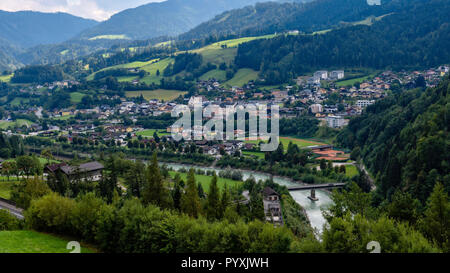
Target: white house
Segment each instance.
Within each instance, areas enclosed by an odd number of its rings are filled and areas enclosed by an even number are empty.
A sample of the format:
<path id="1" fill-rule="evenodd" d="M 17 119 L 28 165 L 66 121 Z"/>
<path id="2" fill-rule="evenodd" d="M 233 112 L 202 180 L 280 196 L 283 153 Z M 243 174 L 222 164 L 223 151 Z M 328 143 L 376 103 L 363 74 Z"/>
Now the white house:
<path id="1" fill-rule="evenodd" d="M 343 70 L 335 70 L 337 71 L 332 71 L 330 74 L 330 78 L 333 79 L 341 79 L 345 77 L 345 74 Z"/>

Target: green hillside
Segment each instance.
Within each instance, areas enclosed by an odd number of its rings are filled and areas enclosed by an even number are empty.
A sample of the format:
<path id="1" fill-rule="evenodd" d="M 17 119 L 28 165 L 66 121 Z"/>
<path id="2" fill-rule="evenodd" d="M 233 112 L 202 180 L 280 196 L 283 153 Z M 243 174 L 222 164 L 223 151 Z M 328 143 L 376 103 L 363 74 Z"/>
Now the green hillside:
<path id="1" fill-rule="evenodd" d="M 233 78 L 227 81 L 223 84 L 225 87 L 229 87 L 238 86 L 240 87 L 252 80 L 257 80 L 258 78 L 258 72 L 254 70 L 245 68 L 241 69 L 239 69 L 236 73 Z"/>

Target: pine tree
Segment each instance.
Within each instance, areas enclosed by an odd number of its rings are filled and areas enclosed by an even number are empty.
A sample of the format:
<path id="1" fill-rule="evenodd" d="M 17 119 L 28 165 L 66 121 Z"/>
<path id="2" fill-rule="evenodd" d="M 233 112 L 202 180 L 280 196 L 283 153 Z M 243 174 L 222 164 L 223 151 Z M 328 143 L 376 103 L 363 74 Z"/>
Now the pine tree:
<path id="1" fill-rule="evenodd" d="M 151 203 L 164 208 L 170 207 L 171 203 L 170 196 L 168 190 L 165 188 L 163 179 L 158 164 L 156 152 L 155 152 L 151 163 L 148 167 L 147 172 L 147 178 L 146 185 L 144 190 L 143 197 L 144 203 Z"/>
<path id="2" fill-rule="evenodd" d="M 185 193 L 182 197 L 181 202 L 181 207 L 183 212 L 193 217 L 198 217 L 200 213 L 200 202 L 198 194 L 198 190 L 196 186 L 195 176 L 194 169 L 191 168 L 188 173 Z"/>
<path id="3" fill-rule="evenodd" d="M 210 221 L 211 220 L 219 219 L 221 215 L 221 205 L 219 197 L 219 189 L 217 185 L 217 177 L 215 173 L 214 175 L 211 182 L 209 192 L 207 199 L 207 204 L 206 211 L 207 217 Z"/>
<path id="4" fill-rule="evenodd" d="M 226 183 L 225 182 L 224 188 L 222 194 L 220 210 L 220 217 L 224 217 L 223 216 L 227 208 L 230 204 L 231 201 L 229 200 L 231 199 L 228 188 Z"/>
<path id="5" fill-rule="evenodd" d="M 172 197 L 175 209 L 180 210 L 181 195 L 182 195 L 181 187 L 180 183 L 181 179 L 179 174 L 177 173 L 174 179 L 174 187 L 172 193 Z"/>

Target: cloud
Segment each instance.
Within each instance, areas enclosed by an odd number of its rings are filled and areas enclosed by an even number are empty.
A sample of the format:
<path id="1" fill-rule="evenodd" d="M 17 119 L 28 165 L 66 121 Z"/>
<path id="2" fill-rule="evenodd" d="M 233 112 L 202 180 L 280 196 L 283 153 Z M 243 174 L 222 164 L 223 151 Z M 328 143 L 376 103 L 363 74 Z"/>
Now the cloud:
<path id="1" fill-rule="evenodd" d="M 46 12 L 64 12 L 85 18 L 89 18 L 101 21 L 108 19 L 111 15 L 127 8 L 137 7 L 137 6 L 151 2 L 160 2 L 164 0 L 83 0 L 10 0 L 0 0 L 0 10 L 12 11 L 27 10 Z"/>

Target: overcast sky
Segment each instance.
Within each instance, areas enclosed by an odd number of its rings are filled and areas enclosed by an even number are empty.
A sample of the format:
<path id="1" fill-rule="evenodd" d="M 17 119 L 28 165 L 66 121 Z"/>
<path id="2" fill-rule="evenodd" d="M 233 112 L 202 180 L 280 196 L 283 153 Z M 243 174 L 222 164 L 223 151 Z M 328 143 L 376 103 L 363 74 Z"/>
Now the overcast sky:
<path id="1" fill-rule="evenodd" d="M 161 2 L 165 0 L 0 0 L 0 10 L 12 11 L 29 10 L 47 12 L 66 12 L 81 17 L 94 19 L 99 21 L 107 19 L 113 14 L 125 9 L 137 7 L 137 6 L 152 2 Z"/>

